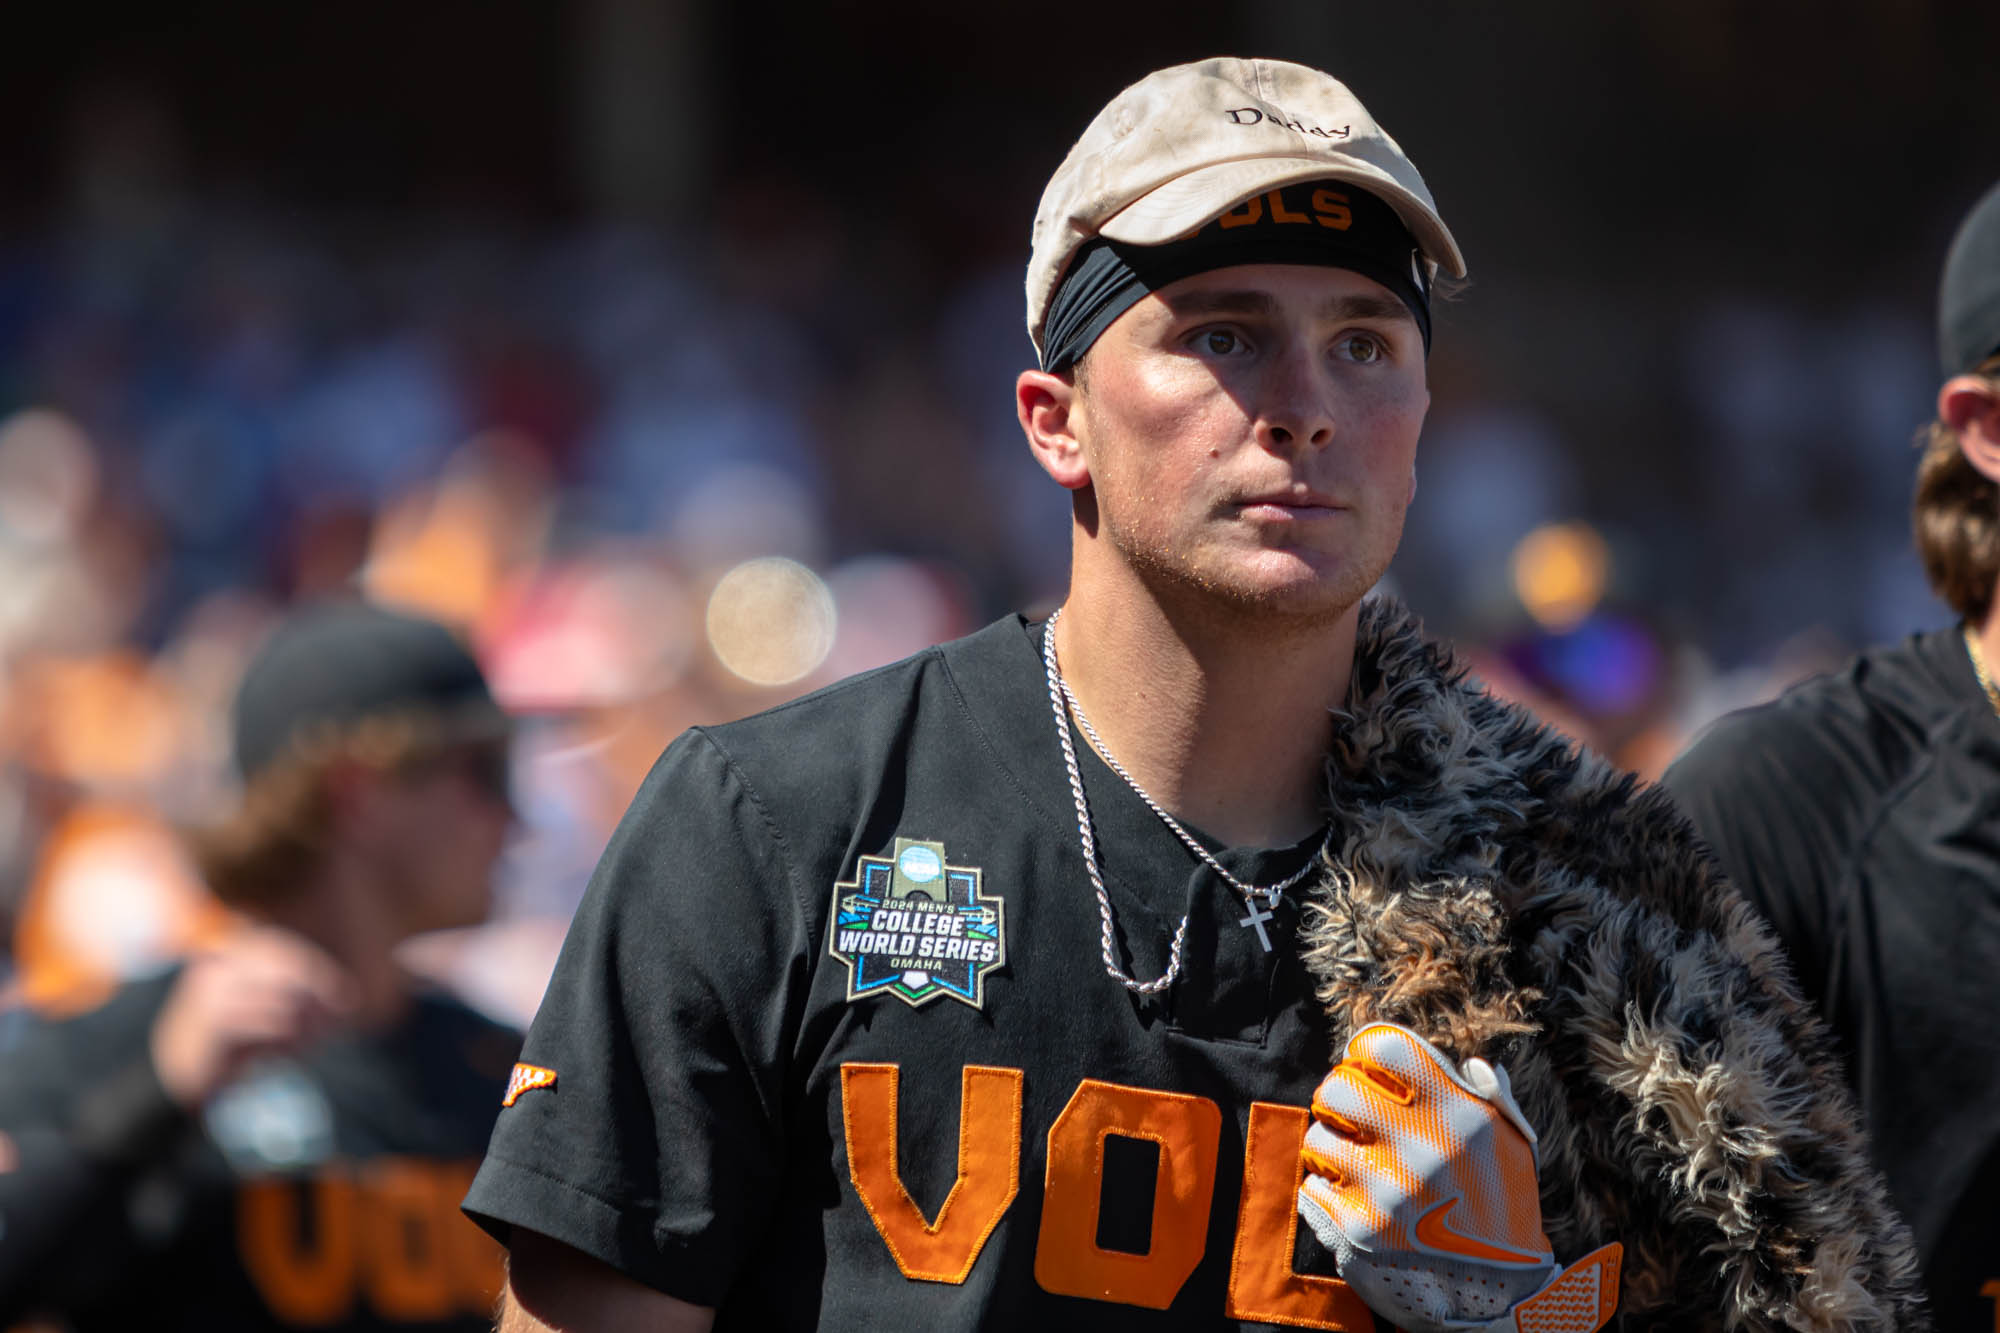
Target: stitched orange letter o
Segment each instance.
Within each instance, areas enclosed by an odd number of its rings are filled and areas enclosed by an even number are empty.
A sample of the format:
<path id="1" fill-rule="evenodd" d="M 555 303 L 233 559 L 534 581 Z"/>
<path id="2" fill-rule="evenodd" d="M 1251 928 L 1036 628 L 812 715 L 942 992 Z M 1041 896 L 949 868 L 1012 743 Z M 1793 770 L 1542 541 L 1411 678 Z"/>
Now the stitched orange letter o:
<path id="1" fill-rule="evenodd" d="M 1221 1121 L 1219 1106 L 1206 1098 L 1084 1080 L 1049 1131 L 1046 1188 L 1035 1262 L 1036 1282 L 1053 1293 L 1159 1309 L 1167 1308 L 1203 1256 L 1214 1185 Z M 1096 1243 L 1101 1203 L 1105 1141 L 1110 1134 L 1154 1141 L 1161 1150 L 1155 1191 L 1150 1250 L 1145 1256 L 1102 1249 Z"/>
<path id="2" fill-rule="evenodd" d="M 848 1063 L 842 1065 L 842 1108 L 851 1182 L 902 1272 L 907 1278 L 957 1284 L 965 1281 L 984 1244 L 1018 1191 L 1023 1074 L 1021 1070 L 967 1065 L 963 1071 L 958 1175 L 934 1222 L 928 1222 L 901 1182 L 897 1161 L 897 1100 L 899 1065 Z"/>
<path id="3" fill-rule="evenodd" d="M 443 1319 L 456 1312 L 458 1300 L 447 1228 L 464 1220 L 452 1206 L 456 1201 L 446 1193 L 450 1183 L 435 1164 L 421 1159 L 385 1157 L 367 1165 L 362 1194 L 369 1216 L 359 1230 L 370 1302 L 375 1311 L 392 1322 L 416 1323 Z"/>

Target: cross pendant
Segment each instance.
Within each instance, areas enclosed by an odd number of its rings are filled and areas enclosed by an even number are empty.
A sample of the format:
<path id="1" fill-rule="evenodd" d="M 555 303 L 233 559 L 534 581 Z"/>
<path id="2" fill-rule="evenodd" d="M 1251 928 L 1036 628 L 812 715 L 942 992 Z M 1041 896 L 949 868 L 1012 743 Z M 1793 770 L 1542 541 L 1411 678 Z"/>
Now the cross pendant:
<path id="1" fill-rule="evenodd" d="M 1254 928 L 1264 952 L 1269 952 L 1273 949 L 1270 939 L 1265 929 L 1264 923 L 1275 918 L 1269 909 L 1255 899 L 1249 901 L 1249 914 L 1239 920 L 1239 925 L 1248 928 Z"/>

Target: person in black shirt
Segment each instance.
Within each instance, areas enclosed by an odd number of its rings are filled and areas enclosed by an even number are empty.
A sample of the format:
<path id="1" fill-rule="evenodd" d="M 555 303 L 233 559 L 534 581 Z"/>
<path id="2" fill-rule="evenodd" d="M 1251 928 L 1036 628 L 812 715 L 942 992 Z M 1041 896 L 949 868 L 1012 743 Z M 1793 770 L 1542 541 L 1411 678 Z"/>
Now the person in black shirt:
<path id="1" fill-rule="evenodd" d="M 1809 1014 L 1770 965 L 1774 950 L 1666 804 L 1475 689 L 1397 606 L 1365 598 L 1398 545 L 1424 412 L 1433 277 L 1465 268 L 1418 172 L 1342 83 L 1285 61 L 1219 59 L 1157 71 L 1112 101 L 1050 180 L 1033 232 L 1027 320 L 1041 363 L 1015 382 L 1026 442 L 1072 503 L 1072 581 L 1060 610 L 1039 623 L 1018 617 L 757 716 L 677 738 L 640 790 L 593 876 L 523 1050 L 523 1067 L 465 1206 L 511 1247 L 502 1329 L 1375 1329 L 1596 1329 L 1619 1308 L 1638 1326 L 1734 1329 L 1915 1327 L 1908 1242 L 1871 1176 Z M 1378 1236 L 1343 1210 L 1351 1182 L 1395 1215 Z M 1385 1067 L 1400 1052 L 1438 1076 L 1400 1081 Z M 1340 1078 L 1361 1103 L 1309 1107 Z"/>
<path id="2" fill-rule="evenodd" d="M 1663 778 L 1742 892 L 1769 920 L 1789 953 L 1801 988 L 1831 1024 L 1892 1194 L 1915 1232 L 1938 1328 L 1988 1333 L 2000 1316 L 2000 1027 L 1991 1018 L 2000 953 L 2000 694 L 1991 665 L 2000 661 L 2000 619 L 1992 610 L 2000 568 L 2000 185 L 1963 221 L 1941 280 L 1940 332 L 1945 378 L 1918 469 L 1914 517 L 1917 544 L 1933 588 L 1962 622 L 1862 653 L 1834 673 L 1803 683 L 1775 702 L 1731 715 L 1709 728 Z"/>
<path id="3" fill-rule="evenodd" d="M 99 1009 L 60 1021 L 10 1014 L 0 1058 L 0 1327 L 26 1315 L 58 1317 L 72 1329 L 472 1329 L 489 1327 L 501 1255 L 456 1209 L 508 1082 L 519 1036 L 403 972 L 390 950 L 411 933 L 483 920 L 491 870 L 513 817 L 506 789 L 508 726 L 471 658 L 441 625 L 354 603 L 300 611 L 279 626 L 248 669 L 235 701 L 235 752 L 245 791 L 233 819 L 200 835 L 197 850 L 212 888 L 242 919 L 220 942 L 161 975 L 127 984 Z"/>

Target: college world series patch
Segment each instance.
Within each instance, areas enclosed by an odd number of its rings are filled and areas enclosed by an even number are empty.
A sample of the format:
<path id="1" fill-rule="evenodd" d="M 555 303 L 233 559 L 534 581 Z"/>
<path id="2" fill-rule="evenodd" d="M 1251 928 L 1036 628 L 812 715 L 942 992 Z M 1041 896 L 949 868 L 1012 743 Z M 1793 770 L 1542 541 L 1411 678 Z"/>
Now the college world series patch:
<path id="1" fill-rule="evenodd" d="M 915 1007 L 945 996 L 982 1009 L 986 975 L 1006 962 L 1003 898 L 982 893 L 980 869 L 946 864 L 943 844 L 897 837 L 891 857 L 860 857 L 854 881 L 835 884 L 830 924 L 829 953 L 849 966 L 848 1000 L 887 992 Z"/>

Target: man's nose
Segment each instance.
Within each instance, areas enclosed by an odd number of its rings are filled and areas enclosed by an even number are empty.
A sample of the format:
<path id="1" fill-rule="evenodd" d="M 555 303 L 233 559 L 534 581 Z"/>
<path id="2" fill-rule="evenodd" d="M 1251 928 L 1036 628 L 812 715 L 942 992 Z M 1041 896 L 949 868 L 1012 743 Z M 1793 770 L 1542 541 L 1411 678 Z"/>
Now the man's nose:
<path id="1" fill-rule="evenodd" d="M 1326 371 L 1313 348 L 1302 346 L 1291 348 L 1272 362 L 1264 384 L 1257 425 L 1258 442 L 1273 453 L 1290 453 L 1304 449 L 1319 450 L 1331 443 L 1335 432 L 1333 389 Z"/>

